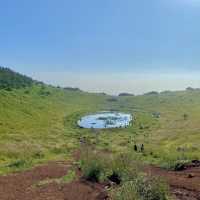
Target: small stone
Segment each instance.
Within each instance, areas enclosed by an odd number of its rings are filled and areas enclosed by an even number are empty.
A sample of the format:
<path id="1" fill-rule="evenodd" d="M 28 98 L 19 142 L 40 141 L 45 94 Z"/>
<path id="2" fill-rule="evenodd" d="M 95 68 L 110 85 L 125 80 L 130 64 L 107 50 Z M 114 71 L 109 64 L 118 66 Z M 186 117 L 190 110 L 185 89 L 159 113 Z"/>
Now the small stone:
<path id="1" fill-rule="evenodd" d="M 187 178 L 188 177 L 189 178 L 193 178 L 194 176 L 194 174 L 190 174 L 192 173 L 188 174 Z"/>
<path id="2" fill-rule="evenodd" d="M 111 186 L 105 186 L 105 190 L 108 190 L 110 187 Z"/>

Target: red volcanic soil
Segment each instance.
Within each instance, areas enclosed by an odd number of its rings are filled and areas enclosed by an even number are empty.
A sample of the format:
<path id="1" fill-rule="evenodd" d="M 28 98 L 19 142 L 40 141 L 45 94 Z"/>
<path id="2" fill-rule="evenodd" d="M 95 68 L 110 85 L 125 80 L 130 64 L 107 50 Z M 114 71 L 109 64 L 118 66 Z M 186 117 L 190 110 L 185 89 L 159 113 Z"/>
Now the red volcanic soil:
<path id="1" fill-rule="evenodd" d="M 80 173 L 79 176 L 78 180 L 66 184 L 53 182 L 44 185 L 34 186 L 38 183 L 43 180 L 59 178 L 65 176 L 67 172 L 71 167 L 68 163 L 62 162 L 51 162 L 45 165 L 33 168 L 33 169 L 18 173 L 5 176 L 0 176 L 0 200 L 103 200 L 108 199 L 105 189 L 104 185 L 96 184 L 85 181 L 80 178 Z M 171 191 L 174 196 L 176 200 L 200 200 L 200 167 L 194 166 L 189 167 L 181 171 L 177 172 L 164 170 L 157 167 L 149 166 L 145 170 L 147 173 L 165 178 L 171 187 Z"/>
<path id="2" fill-rule="evenodd" d="M 150 174 L 156 176 L 164 178 L 168 183 L 170 185 L 171 193 L 173 194 L 174 198 L 174 199 L 181 200 L 200 200 L 200 166 L 190 165 L 192 166 L 186 166 L 184 170 L 180 171 L 169 171 L 159 168 L 160 167 L 150 166 L 146 167 L 145 171 Z"/>
<path id="3" fill-rule="evenodd" d="M 106 194 L 104 191 L 104 187 L 100 185 L 87 182 L 80 179 L 71 183 L 67 184 L 59 184 L 54 182 L 40 186 L 34 186 L 39 182 L 43 180 L 59 178 L 65 176 L 70 167 L 67 163 L 59 162 L 53 162 L 46 165 L 40 166 L 33 169 L 27 171 L 9 175 L 7 176 L 0 176 L 0 200 L 99 200 L 106 199 Z"/>

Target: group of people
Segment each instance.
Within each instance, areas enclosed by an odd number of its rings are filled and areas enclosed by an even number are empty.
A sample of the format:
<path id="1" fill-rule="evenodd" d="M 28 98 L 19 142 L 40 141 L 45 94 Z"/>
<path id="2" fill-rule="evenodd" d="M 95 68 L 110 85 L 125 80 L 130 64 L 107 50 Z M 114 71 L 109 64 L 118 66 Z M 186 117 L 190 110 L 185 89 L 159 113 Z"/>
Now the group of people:
<path id="1" fill-rule="evenodd" d="M 134 146 L 134 150 L 137 152 L 144 152 L 144 144 L 139 145 L 135 144 Z"/>

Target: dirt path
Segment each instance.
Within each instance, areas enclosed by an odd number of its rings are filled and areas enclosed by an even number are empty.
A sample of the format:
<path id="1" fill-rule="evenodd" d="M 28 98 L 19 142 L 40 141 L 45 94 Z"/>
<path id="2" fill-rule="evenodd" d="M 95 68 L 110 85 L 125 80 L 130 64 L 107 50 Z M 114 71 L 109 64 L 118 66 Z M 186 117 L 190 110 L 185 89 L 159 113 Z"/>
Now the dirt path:
<path id="1" fill-rule="evenodd" d="M 0 200 L 100 200 L 105 199 L 105 193 L 102 186 L 97 184 L 92 184 L 80 180 L 74 181 L 68 184 L 59 184 L 55 182 L 48 184 L 40 186 L 34 186 L 39 182 L 43 180 L 53 179 L 62 177 L 66 175 L 68 170 L 70 167 L 67 163 L 59 162 L 54 162 L 43 166 L 37 167 L 33 169 L 28 171 L 0 177 Z"/>
<path id="2" fill-rule="evenodd" d="M 106 200 L 106 193 L 103 185 L 98 184 L 94 184 L 84 181 L 80 179 L 67 184 L 62 183 L 51 182 L 47 184 L 40 186 L 35 186 L 40 182 L 46 180 L 60 178 L 66 175 L 71 166 L 64 162 L 51 162 L 46 165 L 40 166 L 30 170 L 24 172 L 13 174 L 6 176 L 0 176 L 0 200 Z M 171 188 L 172 193 L 176 198 L 178 200 L 200 200 L 200 167 L 190 167 L 182 171 L 177 172 L 164 170 L 157 167 L 149 166 L 144 169 L 150 174 L 166 178 Z"/>
<path id="3" fill-rule="evenodd" d="M 175 197 L 178 200 L 200 200 L 200 167 L 194 166 L 189 167 L 184 170 L 175 172 L 176 171 L 169 171 L 152 166 L 148 166 L 146 169 L 146 171 L 150 174 L 165 178 L 168 183 L 169 183 L 172 193 Z"/>

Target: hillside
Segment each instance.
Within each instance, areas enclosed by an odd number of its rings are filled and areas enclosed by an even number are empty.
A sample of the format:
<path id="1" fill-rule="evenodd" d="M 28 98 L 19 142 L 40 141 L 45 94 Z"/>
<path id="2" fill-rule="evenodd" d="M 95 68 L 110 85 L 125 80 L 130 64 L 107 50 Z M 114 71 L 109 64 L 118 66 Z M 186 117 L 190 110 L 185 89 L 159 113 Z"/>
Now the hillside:
<path id="1" fill-rule="evenodd" d="M 173 165 L 176 159 L 185 160 L 197 159 L 200 158 L 199 150 L 200 146 L 198 142 L 200 138 L 200 126 L 198 120 L 200 116 L 200 94 L 199 90 L 191 90 L 176 92 L 166 92 L 159 94 L 152 94 L 137 96 L 126 96 L 116 97 L 114 101 L 110 101 L 111 97 L 103 94 L 92 94 L 76 90 L 57 88 L 41 84 L 36 84 L 29 78 L 18 74 L 6 69 L 7 75 L 4 80 L 8 77 L 9 82 L 12 76 L 19 77 L 14 80 L 15 85 L 11 87 L 11 92 L 4 89 L 0 89 L 0 102 L 2 106 L 0 108 L 0 144 L 0 172 L 3 173 L 9 171 L 16 170 L 15 165 L 19 162 L 27 162 L 21 167 L 27 167 L 46 160 L 59 158 L 68 153 L 79 144 L 78 140 L 83 134 L 89 138 L 93 137 L 91 131 L 78 128 L 76 122 L 83 114 L 103 110 L 118 110 L 131 113 L 136 119 L 133 126 L 126 129 L 105 130 L 101 130 L 101 136 L 97 145 L 101 148 L 119 152 L 127 150 L 130 146 L 122 145 L 133 141 L 137 144 L 145 143 L 145 148 L 149 153 L 145 160 L 152 163 L 156 163 L 160 165 Z M 21 79 L 28 81 L 32 85 L 24 88 Z M 155 116 L 155 113 L 159 113 L 159 117 Z M 28 149 L 30 155 L 26 154 Z M 1 70 L 2 75 L 5 69 Z M 19 88 L 15 89 L 17 84 Z M 30 158 L 26 160 L 27 155 Z"/>
<path id="2" fill-rule="evenodd" d="M 8 68 L 0 67 L 0 89 L 3 89 L 10 90 L 14 88 L 17 89 L 17 88 L 21 88 L 28 87 L 32 85 L 37 82 L 34 81 L 30 78 L 24 75 L 18 74 L 20 73 L 15 72 Z"/>
<path id="3" fill-rule="evenodd" d="M 113 156 L 123 154 L 132 155 L 127 158 L 145 164 L 153 164 L 164 169 L 175 170 L 193 160 L 200 160 L 200 146 L 199 142 L 200 138 L 200 126 L 199 122 L 200 114 L 200 92 L 198 89 L 173 92 L 168 91 L 160 93 L 151 92 L 147 94 L 138 96 L 126 96 L 113 97 L 103 94 L 93 94 L 82 91 L 76 88 L 57 88 L 43 84 L 39 84 L 30 78 L 26 77 L 7 69 L 1 69 L 1 77 L 8 85 L 0 89 L 0 164 L 0 174 L 7 174 L 11 172 L 22 171 L 29 168 L 52 161 L 65 161 L 74 160 L 73 155 L 80 147 L 80 141 L 84 138 L 88 143 L 88 148 L 91 144 L 95 151 L 106 153 Z M 134 117 L 134 124 L 125 129 L 110 129 L 104 130 L 82 129 L 77 126 L 77 121 L 83 115 L 103 110 L 116 110 L 132 114 Z M 135 145 L 140 148 L 143 143 L 144 148 L 143 151 L 134 151 Z M 170 179 L 172 175 L 154 168 L 153 171 L 166 174 Z M 16 77 L 13 82 L 12 77 Z M 6 76 L 2 75 L 6 72 Z M 101 160 L 101 156 L 97 158 Z"/>
<path id="4" fill-rule="evenodd" d="M 10 89 L 8 91 L 6 87 L 0 90 L 0 142 L 0 173 L 6 173 L 10 171 L 20 170 L 45 161 L 53 159 L 62 159 L 67 156 L 77 145 L 77 137 L 80 131 L 74 129 L 75 124 L 80 115 L 81 114 L 101 109 L 105 98 L 103 95 L 99 95 L 91 94 L 75 90 L 75 91 L 52 87 L 42 84 L 35 84 L 30 78 L 22 76 L 10 70 L 2 69 L 0 72 L 2 79 L 6 82 Z M 11 78 L 15 77 L 13 82 Z M 3 76 L 5 72 L 6 76 Z"/>

